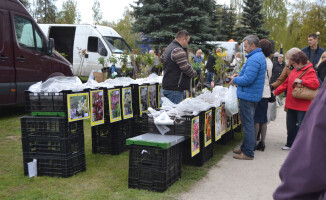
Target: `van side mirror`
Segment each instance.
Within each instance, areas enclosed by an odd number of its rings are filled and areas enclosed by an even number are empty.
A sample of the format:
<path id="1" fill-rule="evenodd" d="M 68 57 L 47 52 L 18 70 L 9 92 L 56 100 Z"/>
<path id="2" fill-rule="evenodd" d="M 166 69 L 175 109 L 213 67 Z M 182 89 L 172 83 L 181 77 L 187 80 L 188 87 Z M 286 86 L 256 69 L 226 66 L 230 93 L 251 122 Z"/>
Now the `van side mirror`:
<path id="1" fill-rule="evenodd" d="M 99 52 L 100 55 L 103 56 L 107 56 L 108 54 L 108 52 L 106 48 L 101 48 Z"/>
<path id="2" fill-rule="evenodd" d="M 47 47 L 47 51 L 48 55 L 51 55 L 53 51 L 54 47 L 54 39 L 53 38 L 49 38 L 48 44 Z"/>

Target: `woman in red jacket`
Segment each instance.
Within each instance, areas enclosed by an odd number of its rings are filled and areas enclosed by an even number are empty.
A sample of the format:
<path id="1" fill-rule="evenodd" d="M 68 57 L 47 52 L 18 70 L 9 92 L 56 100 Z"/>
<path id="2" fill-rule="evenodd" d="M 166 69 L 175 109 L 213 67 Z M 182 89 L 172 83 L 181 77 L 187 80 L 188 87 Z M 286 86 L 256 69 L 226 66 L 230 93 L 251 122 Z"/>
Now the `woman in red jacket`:
<path id="1" fill-rule="evenodd" d="M 290 60 L 294 63 L 295 69 L 290 73 L 288 77 L 274 92 L 275 95 L 278 95 L 286 90 L 287 90 L 288 94 L 286 99 L 285 106 L 288 110 L 287 115 L 287 127 L 288 133 L 286 146 L 282 147 L 283 150 L 290 150 L 299 129 L 304 118 L 306 112 L 311 104 L 312 100 L 299 99 L 292 96 L 293 85 L 301 83 L 303 85 L 311 89 L 318 89 L 319 85 L 319 82 L 312 64 L 311 63 L 307 64 L 308 59 L 304 52 L 300 51 L 292 55 Z M 306 70 L 307 70 L 305 74 L 299 79 L 298 77 Z"/>

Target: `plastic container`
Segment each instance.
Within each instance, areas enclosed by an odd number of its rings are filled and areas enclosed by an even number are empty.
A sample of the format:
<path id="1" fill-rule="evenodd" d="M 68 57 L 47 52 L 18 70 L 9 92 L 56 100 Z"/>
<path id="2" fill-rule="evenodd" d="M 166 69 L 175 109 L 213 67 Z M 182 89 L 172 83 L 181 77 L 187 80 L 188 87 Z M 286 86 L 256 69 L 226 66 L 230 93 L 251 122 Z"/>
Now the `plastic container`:
<path id="1" fill-rule="evenodd" d="M 160 192 L 164 191 L 181 177 L 181 162 L 182 160 L 181 145 L 185 138 L 182 136 L 172 136 L 147 133 L 127 140 L 127 145 L 130 145 L 129 164 L 129 173 L 128 184 L 129 188 L 135 188 L 151 190 Z"/>
<path id="2" fill-rule="evenodd" d="M 78 173 L 86 170 L 85 154 L 84 153 L 80 153 L 72 156 L 66 157 L 68 156 L 50 156 L 46 157 L 42 156 L 29 156 L 24 154 L 23 156 L 24 170 L 24 175 L 27 176 L 28 174 L 28 170 L 27 163 L 33 161 L 33 159 L 37 159 L 37 170 L 38 176 L 53 176 L 65 178 L 70 177 Z"/>
<path id="3" fill-rule="evenodd" d="M 84 135 L 84 131 L 83 122 L 82 120 L 68 123 L 68 119 L 65 117 L 39 117 L 29 116 L 25 116 L 20 118 L 21 120 L 21 129 L 22 137 L 30 137 L 28 136 L 38 137 L 61 138 L 61 139 L 71 137 Z"/>

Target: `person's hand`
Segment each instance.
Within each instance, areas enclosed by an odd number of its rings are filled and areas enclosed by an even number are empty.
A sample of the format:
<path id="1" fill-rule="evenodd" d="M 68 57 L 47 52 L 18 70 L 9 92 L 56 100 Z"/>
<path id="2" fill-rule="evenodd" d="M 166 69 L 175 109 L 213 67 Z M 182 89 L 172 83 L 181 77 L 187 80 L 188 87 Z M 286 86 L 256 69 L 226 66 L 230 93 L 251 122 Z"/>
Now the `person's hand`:
<path id="1" fill-rule="evenodd" d="M 296 78 L 294 82 L 295 83 L 302 83 L 302 80 L 298 78 Z"/>
<path id="2" fill-rule="evenodd" d="M 240 75 L 236 74 L 234 74 L 229 78 L 233 79 L 234 77 L 238 77 Z"/>

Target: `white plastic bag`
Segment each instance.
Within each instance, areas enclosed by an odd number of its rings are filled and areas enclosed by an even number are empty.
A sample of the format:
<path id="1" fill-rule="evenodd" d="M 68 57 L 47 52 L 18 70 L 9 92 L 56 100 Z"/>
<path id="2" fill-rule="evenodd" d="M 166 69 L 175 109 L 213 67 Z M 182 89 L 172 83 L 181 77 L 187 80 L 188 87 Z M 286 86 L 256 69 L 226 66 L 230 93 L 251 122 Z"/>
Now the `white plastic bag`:
<path id="1" fill-rule="evenodd" d="M 268 122 L 273 121 L 276 119 L 277 111 L 277 107 L 276 102 L 271 103 L 269 102 L 268 104 L 267 117 Z"/>
<path id="2" fill-rule="evenodd" d="M 230 117 L 235 114 L 238 113 L 239 108 L 238 107 L 237 89 L 237 87 L 231 85 L 228 90 L 225 97 L 225 107 L 227 116 Z"/>

